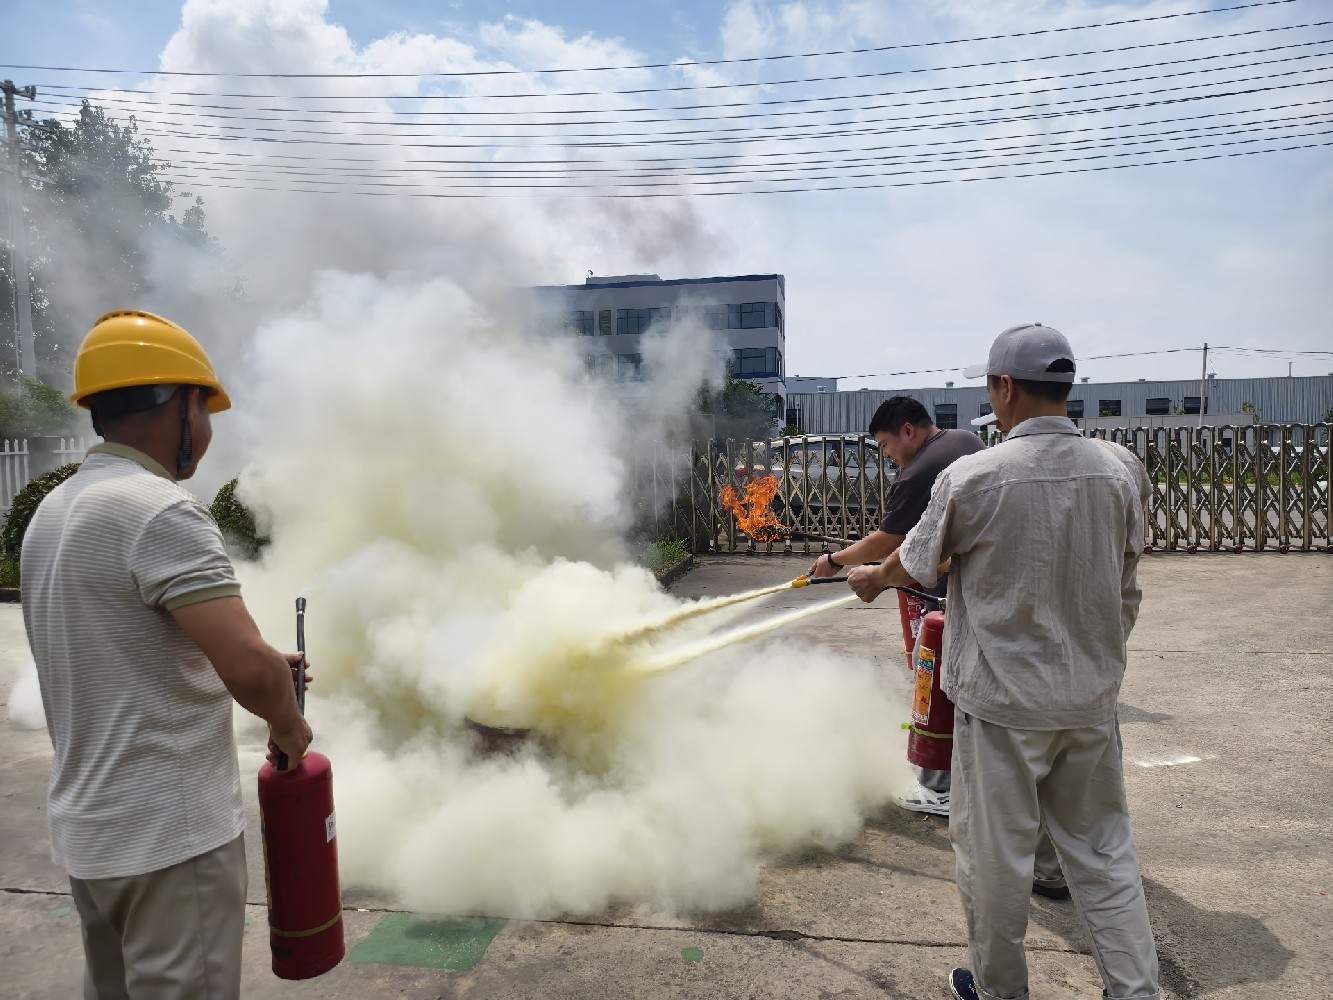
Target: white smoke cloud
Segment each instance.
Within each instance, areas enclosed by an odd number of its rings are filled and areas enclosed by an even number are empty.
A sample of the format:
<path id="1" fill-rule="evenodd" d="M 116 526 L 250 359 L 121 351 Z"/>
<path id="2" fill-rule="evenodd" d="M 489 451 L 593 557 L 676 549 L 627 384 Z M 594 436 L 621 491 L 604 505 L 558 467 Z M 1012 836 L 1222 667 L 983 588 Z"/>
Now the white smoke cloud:
<path id="1" fill-rule="evenodd" d="M 25 650 L 20 659 L 8 694 L 8 718 L 11 725 L 22 730 L 45 730 L 45 717 L 36 667 L 31 657 Z"/>
<path id="2" fill-rule="evenodd" d="M 253 373 L 237 390 L 248 463 L 242 475 L 243 496 L 265 512 L 274 540 L 261 565 L 243 568 L 246 598 L 269 636 L 289 634 L 292 597 L 308 594 L 310 653 L 318 681 L 309 706 L 319 748 L 335 762 L 342 865 L 349 884 L 373 887 L 430 910 L 541 915 L 630 903 L 707 907 L 743 902 L 766 853 L 854 836 L 864 814 L 910 781 L 895 704 L 874 667 L 777 642 L 722 651 L 676 675 L 635 680 L 635 663 L 730 617 L 725 612 L 637 644 L 619 638 L 677 609 L 646 570 L 625 563 L 628 453 L 686 411 L 711 345 L 699 330 L 650 340 L 644 352 L 664 376 L 627 403 L 585 375 L 573 342 L 536 339 L 495 323 L 470 295 L 444 279 L 424 284 L 326 272 L 306 308 L 267 320 L 254 338 Z M 472 757 L 464 718 L 539 731 L 547 750 L 503 763 Z"/>
<path id="3" fill-rule="evenodd" d="M 305 594 L 315 684 L 309 708 L 319 748 L 334 761 L 344 879 L 438 912 L 592 913 L 612 903 L 718 908 L 744 902 L 768 853 L 854 837 L 863 816 L 910 781 L 896 705 L 873 666 L 774 641 L 718 651 L 677 673 L 636 679 L 634 665 L 733 617 L 731 610 L 631 642 L 622 638 L 680 607 L 630 560 L 634 471 L 650 455 L 679 446 L 697 387 L 720 374 L 714 335 L 688 326 L 643 340 L 645 382 L 624 393 L 587 376 L 575 343 L 532 333 L 523 288 L 589 270 L 701 274 L 733 245 L 690 201 L 450 201 L 279 195 L 208 188 L 210 228 L 245 274 L 247 295 L 186 319 L 216 357 L 236 408 L 216 421 L 215 445 L 193 487 L 203 496 L 234 473 L 274 541 L 260 564 L 241 567 L 247 601 L 267 636 L 287 646 L 293 597 Z M 326 16 L 323 2 L 189 0 L 162 68 L 305 72 L 507 65 L 638 61 L 618 44 L 566 38 L 545 26 L 509 21 L 480 33 L 494 56 L 454 39 L 396 35 L 359 50 Z M 542 746 L 511 761 L 478 760 L 464 718 L 536 730 Z M 152 255 L 158 309 L 177 316 L 195 299 L 171 300 L 171 289 L 197 291 L 203 271 L 188 255 Z M 261 80 L 253 87 L 361 98 L 383 82 Z M 411 146 L 330 147 L 381 166 L 417 162 L 431 155 Z M 229 157 L 237 145 L 175 136 L 176 157 Z M 325 126 L 356 142 L 380 142 L 375 126 Z M 255 163 L 280 163 L 282 151 L 250 143 Z M 261 741 L 253 718 L 237 718 L 246 745 Z M 534 156 L 532 150 L 495 148 L 496 158 Z M 633 73 L 595 87 L 643 82 Z M 367 116 L 390 105 L 366 99 Z"/>
<path id="4" fill-rule="evenodd" d="M 719 374 L 715 336 L 693 327 L 644 338 L 645 383 L 624 394 L 588 377 L 574 343 L 530 335 L 521 289 L 557 276 L 642 270 L 699 275 L 735 246 L 691 201 L 453 201 L 275 197 L 244 191 L 210 193 L 212 227 L 237 259 L 266 262 L 246 283 L 259 315 L 245 355 L 226 357 L 237 410 L 218 420 L 221 467 L 241 471 L 242 497 L 258 509 L 274 540 L 261 565 L 242 568 L 246 599 L 269 637 L 290 636 L 292 597 L 309 596 L 308 634 L 317 682 L 309 703 L 317 744 L 334 761 L 344 879 L 438 912 L 593 913 L 612 902 L 718 908 L 746 900 L 767 853 L 854 837 L 863 816 L 910 781 L 896 705 L 874 667 L 776 641 L 721 651 L 678 673 L 635 680 L 629 670 L 641 658 L 730 620 L 728 611 L 635 644 L 617 638 L 677 609 L 648 572 L 629 563 L 633 468 L 681 438 L 696 389 Z M 282 58 L 285 71 L 550 65 L 638 62 L 615 43 L 566 38 L 546 26 L 509 21 L 480 32 L 494 59 L 455 39 L 396 35 L 357 51 L 314 1 L 275 12 L 271 3 L 191 0 L 163 68 L 232 69 Z M 463 722 L 465 718 L 537 730 L 543 748 L 506 762 L 477 760 Z M 331 151 L 400 165 L 430 155 L 411 148 L 356 147 Z M 570 90 L 643 83 L 639 73 L 612 79 L 566 79 Z M 346 125 L 344 134 L 372 141 L 376 128 Z M 496 158 L 534 156 L 533 150 L 496 148 Z M 338 82 L 329 93 L 384 86 Z"/>

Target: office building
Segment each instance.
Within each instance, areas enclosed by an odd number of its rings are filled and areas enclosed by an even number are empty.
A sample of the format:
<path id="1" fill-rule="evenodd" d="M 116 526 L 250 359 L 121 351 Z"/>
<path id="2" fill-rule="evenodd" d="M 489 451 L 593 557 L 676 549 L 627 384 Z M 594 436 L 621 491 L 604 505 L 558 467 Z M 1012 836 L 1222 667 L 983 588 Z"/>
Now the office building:
<path id="1" fill-rule="evenodd" d="M 586 338 L 585 358 L 590 368 L 618 381 L 640 379 L 643 360 L 642 336 L 649 330 L 677 323 L 695 322 L 720 335 L 735 375 L 777 395 L 775 419 L 782 418 L 788 393 L 785 383 L 785 277 L 779 274 L 673 279 L 663 279 L 655 274 L 589 277 L 580 285 L 542 286 L 534 289 L 543 323 L 556 322 L 565 334 Z"/>

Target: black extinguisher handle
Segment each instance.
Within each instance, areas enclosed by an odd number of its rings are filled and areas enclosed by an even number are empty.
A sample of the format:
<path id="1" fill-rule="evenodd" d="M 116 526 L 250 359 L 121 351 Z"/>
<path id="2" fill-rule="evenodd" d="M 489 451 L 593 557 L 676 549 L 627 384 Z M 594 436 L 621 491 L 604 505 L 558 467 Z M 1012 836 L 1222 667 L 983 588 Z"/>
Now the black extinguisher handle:
<path id="1" fill-rule="evenodd" d="M 912 596 L 920 600 L 940 606 L 944 604 L 944 599 L 932 594 L 910 587 L 895 587 L 895 589 Z"/>
<path id="2" fill-rule="evenodd" d="M 306 671 L 305 622 L 306 599 L 300 596 L 296 601 L 296 617 L 297 651 L 300 657 L 296 667 L 295 685 L 299 711 L 304 714 L 306 685 L 305 680 Z M 275 767 L 280 772 L 288 771 L 289 757 L 280 750 Z"/>
<path id="3" fill-rule="evenodd" d="M 296 599 L 296 631 L 297 651 L 300 655 L 297 671 L 296 688 L 299 707 L 304 714 L 306 686 L 306 657 L 305 622 L 306 600 L 303 596 Z"/>

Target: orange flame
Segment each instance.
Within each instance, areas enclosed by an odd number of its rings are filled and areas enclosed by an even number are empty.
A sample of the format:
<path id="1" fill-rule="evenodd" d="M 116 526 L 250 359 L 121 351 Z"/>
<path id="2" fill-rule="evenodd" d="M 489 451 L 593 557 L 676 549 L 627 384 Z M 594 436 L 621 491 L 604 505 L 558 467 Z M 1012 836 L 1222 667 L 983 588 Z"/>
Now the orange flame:
<path id="1" fill-rule="evenodd" d="M 746 483 L 744 499 L 740 499 L 736 490 L 731 484 L 722 488 L 719 499 L 723 507 L 734 516 L 741 531 L 756 542 L 767 543 L 782 539 L 787 533 L 777 518 L 768 508 L 778 491 L 779 485 L 777 478 L 771 475 L 752 479 Z"/>

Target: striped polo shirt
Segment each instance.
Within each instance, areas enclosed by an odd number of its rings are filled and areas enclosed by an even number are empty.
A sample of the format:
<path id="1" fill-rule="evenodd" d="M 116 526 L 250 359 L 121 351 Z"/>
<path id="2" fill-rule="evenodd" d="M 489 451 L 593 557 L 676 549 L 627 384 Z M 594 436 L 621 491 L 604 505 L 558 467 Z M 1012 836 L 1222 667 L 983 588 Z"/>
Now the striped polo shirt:
<path id="1" fill-rule="evenodd" d="M 220 532 L 207 508 L 148 456 L 122 445 L 100 444 L 92 448 L 76 474 L 54 489 L 38 507 L 25 536 L 21 561 L 21 595 L 26 630 L 36 666 L 54 754 L 48 794 L 48 820 L 53 859 L 76 879 L 135 876 L 168 867 L 229 843 L 243 830 L 243 809 L 232 723 L 232 700 L 211 663 L 169 614 L 176 608 L 241 593 Z"/>

